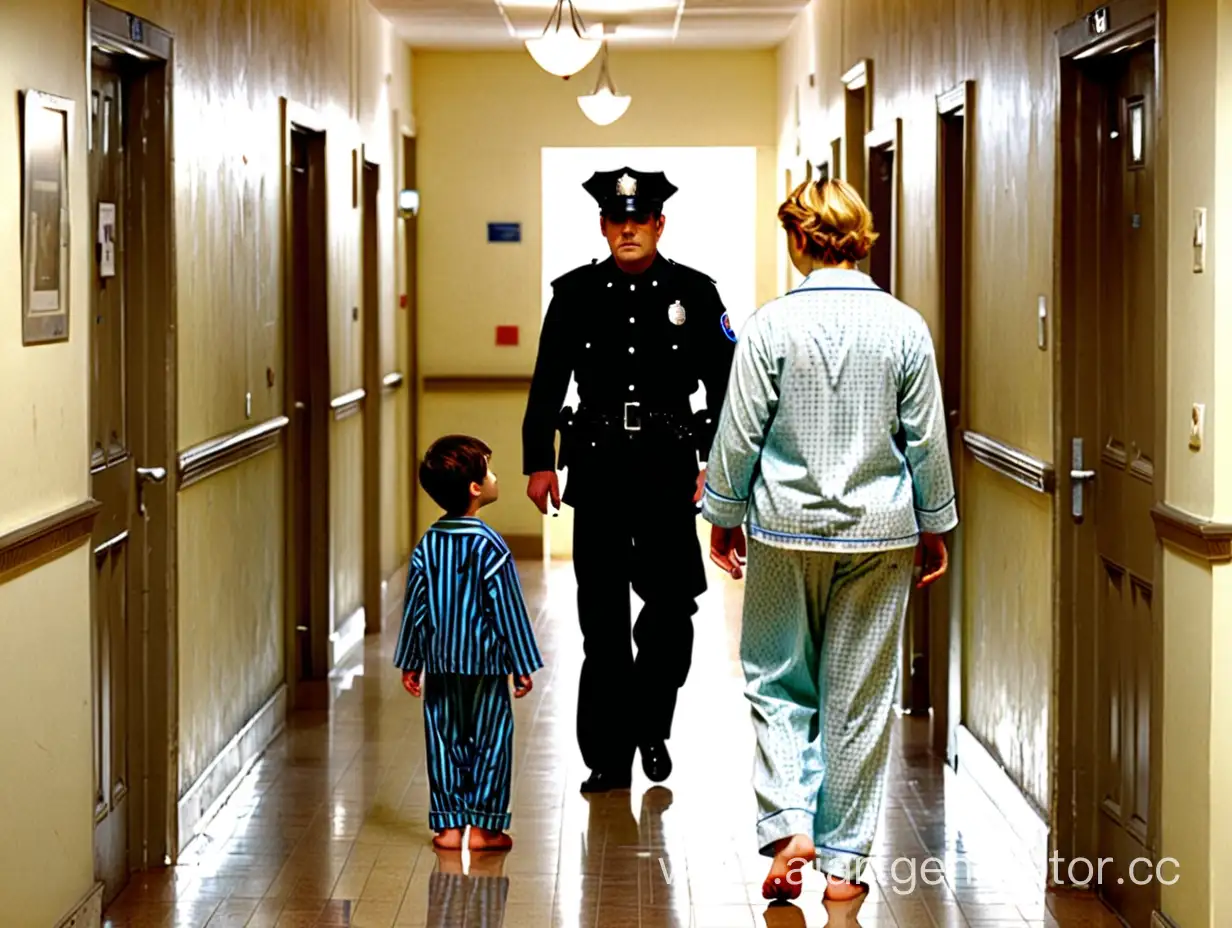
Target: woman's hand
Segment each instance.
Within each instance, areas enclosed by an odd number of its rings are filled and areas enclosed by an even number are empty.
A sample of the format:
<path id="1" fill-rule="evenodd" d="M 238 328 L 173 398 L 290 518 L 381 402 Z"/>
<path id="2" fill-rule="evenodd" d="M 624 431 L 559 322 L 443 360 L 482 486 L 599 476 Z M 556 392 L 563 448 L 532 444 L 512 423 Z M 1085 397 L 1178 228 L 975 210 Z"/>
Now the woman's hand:
<path id="1" fill-rule="evenodd" d="M 917 584 L 917 589 L 924 589 L 933 583 L 946 573 L 948 568 L 948 553 L 941 535 L 921 533 L 919 546 L 916 555 L 916 562 L 921 568 L 921 578 Z"/>
<path id="2" fill-rule="evenodd" d="M 514 698 L 522 698 L 531 692 L 533 688 L 533 681 L 531 675 L 517 675 L 515 679 Z"/>
<path id="3" fill-rule="evenodd" d="M 422 696 L 422 670 L 414 670 L 412 671 L 405 671 L 402 676 L 403 686 L 409 693 L 417 698 Z"/>
<path id="4" fill-rule="evenodd" d="M 710 559 L 736 580 L 742 579 L 747 554 L 746 541 L 742 528 L 738 527 L 730 529 L 713 526 L 711 534 Z"/>

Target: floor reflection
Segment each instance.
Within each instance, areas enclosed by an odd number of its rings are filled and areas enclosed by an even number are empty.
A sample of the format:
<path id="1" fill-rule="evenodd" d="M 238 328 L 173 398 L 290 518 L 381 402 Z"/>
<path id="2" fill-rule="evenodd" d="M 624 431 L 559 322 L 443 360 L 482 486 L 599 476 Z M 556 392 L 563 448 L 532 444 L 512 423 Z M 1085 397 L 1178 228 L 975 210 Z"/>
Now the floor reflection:
<path id="1" fill-rule="evenodd" d="M 740 588 L 715 576 L 698 617 L 693 670 L 680 702 L 671 744 L 677 768 L 668 784 L 656 787 L 637 774 L 633 790 L 586 798 L 577 789 L 586 774 L 574 742 L 574 710 L 581 649 L 569 565 L 524 567 L 522 575 L 547 665 L 530 696 L 516 702 L 512 851 L 503 855 L 435 852 L 431 845 L 421 703 L 407 695 L 390 663 L 397 621 L 366 643 L 323 693 L 320 709 L 294 713 L 286 730 L 245 777 L 174 868 L 137 875 L 106 915 L 105 928 L 743 928 L 986 928 L 1111 928 L 1118 924 L 1094 899 L 1045 894 L 1029 859 L 980 794 L 958 778 L 930 752 L 927 720 L 901 719 L 895 723 L 889 790 L 869 879 L 873 888 L 860 909 L 823 905 L 821 875 L 808 872 L 797 904 L 768 906 L 759 894 L 767 863 L 754 846 L 755 803 L 749 784 L 753 746 L 737 652 Z M 944 868 L 944 879 L 932 883 L 918 878 L 927 859 Z"/>

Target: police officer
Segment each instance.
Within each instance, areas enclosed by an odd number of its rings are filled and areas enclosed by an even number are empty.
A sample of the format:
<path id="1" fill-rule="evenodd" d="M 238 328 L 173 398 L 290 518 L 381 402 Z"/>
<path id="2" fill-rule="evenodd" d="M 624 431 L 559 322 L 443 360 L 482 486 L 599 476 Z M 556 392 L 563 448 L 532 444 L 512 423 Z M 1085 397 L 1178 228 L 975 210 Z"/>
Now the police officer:
<path id="1" fill-rule="evenodd" d="M 679 687 L 685 682 L 691 661 L 695 600 L 707 587 L 695 521 L 708 453 L 721 409 L 734 350 L 734 336 L 712 278 L 660 256 L 656 248 L 664 229 L 663 203 L 678 189 L 661 174 L 626 169 L 596 173 L 583 186 L 598 202 L 611 258 L 575 269 L 553 282 L 554 294 L 545 318 L 523 427 L 524 473 L 529 476 L 528 495 L 542 512 L 561 503 L 556 467 L 568 469 L 564 501 L 575 509 L 573 555 L 584 649 L 577 718 L 578 742 L 591 775 L 582 785 L 583 793 L 629 788 L 635 749 L 640 751 L 645 775 L 659 783 L 672 771 L 667 746 Z M 644 604 L 630 637 L 630 584 Z M 577 409 L 562 409 L 572 374 L 581 400 Z M 699 383 L 705 387 L 706 408 L 693 411 Z M 555 452 L 556 431 L 562 432 L 559 462 Z"/>

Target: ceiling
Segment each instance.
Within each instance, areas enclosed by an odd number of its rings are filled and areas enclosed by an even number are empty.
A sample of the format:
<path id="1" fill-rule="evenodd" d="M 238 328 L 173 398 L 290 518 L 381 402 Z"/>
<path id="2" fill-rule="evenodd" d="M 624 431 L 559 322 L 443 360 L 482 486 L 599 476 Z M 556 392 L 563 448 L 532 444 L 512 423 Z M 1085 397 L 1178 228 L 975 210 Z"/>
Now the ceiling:
<path id="1" fill-rule="evenodd" d="M 575 4 L 587 27 L 596 31 L 601 28 L 614 47 L 769 48 L 784 40 L 795 18 L 809 0 L 576 0 Z M 467 49 L 517 48 L 523 39 L 541 34 L 556 0 L 373 0 L 374 4 L 391 22 L 409 44 L 418 48 Z"/>

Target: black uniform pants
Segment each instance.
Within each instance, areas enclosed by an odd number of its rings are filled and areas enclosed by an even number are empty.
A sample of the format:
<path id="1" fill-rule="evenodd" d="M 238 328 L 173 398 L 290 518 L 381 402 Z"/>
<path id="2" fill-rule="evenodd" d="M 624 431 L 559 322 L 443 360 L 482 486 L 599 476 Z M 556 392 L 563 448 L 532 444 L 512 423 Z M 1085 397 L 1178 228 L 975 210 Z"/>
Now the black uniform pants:
<path id="1" fill-rule="evenodd" d="M 573 551 L 584 652 L 578 699 L 577 734 L 584 761 L 592 769 L 620 774 L 630 770 L 637 745 L 670 737 L 678 690 L 684 683 L 691 665 L 696 598 L 707 587 L 702 556 L 696 533 L 696 510 L 686 497 L 683 503 L 636 509 L 629 518 L 608 504 L 575 507 Z M 630 587 L 645 604 L 631 632 Z"/>

